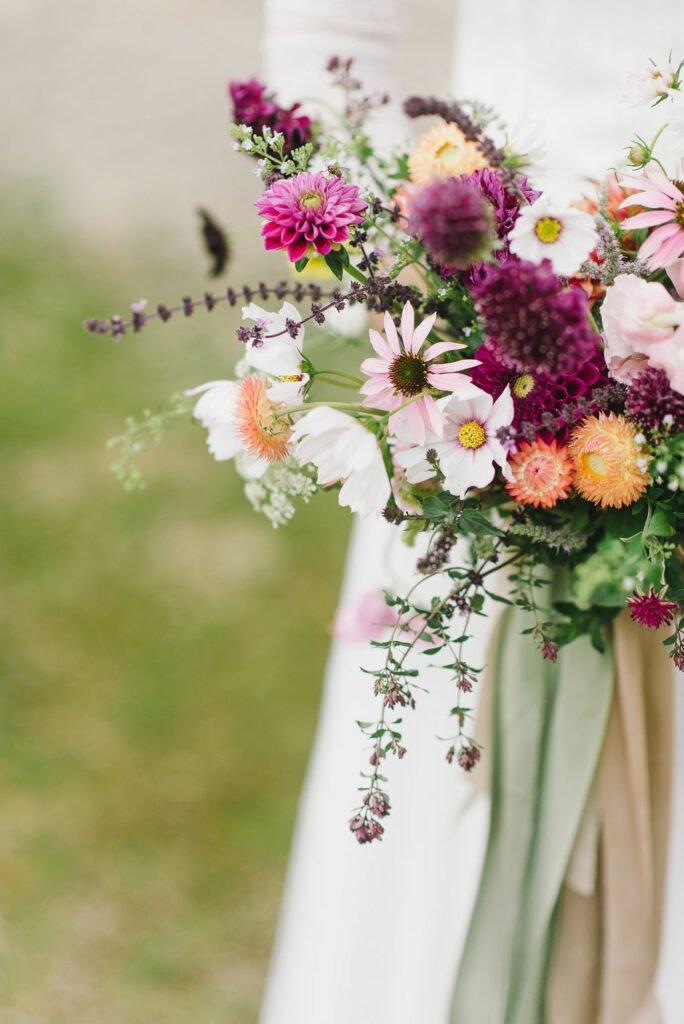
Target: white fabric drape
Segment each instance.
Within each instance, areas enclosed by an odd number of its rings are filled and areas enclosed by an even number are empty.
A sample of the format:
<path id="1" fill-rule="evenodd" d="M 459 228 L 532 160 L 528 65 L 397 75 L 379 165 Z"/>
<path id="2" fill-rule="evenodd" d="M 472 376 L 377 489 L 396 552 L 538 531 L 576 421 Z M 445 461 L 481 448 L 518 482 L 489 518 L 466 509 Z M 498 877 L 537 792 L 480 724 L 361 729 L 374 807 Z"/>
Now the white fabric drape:
<path id="1" fill-rule="evenodd" d="M 465 775 L 446 764 L 436 734 L 445 735 L 451 688 L 442 674 L 428 673 L 429 695 L 423 698 L 414 717 L 407 715 L 407 759 L 389 766 L 393 808 L 384 842 L 357 848 L 346 829 L 347 812 L 353 803 L 363 744 L 354 720 L 374 717 L 368 678 L 358 668 L 371 662 L 364 645 L 336 641 L 330 657 L 317 735 L 302 800 L 271 969 L 259 1024 L 367 1024 L 445 1024 L 452 986 L 479 873 L 487 820 L 486 800 L 473 800 Z M 634 112 L 619 105 L 626 72 L 684 42 L 684 4 L 679 0 L 653 0 L 647 5 L 608 0 L 459 0 L 453 81 L 456 93 L 490 102 L 512 121 L 527 114 L 546 120 L 548 167 L 555 170 L 554 192 L 565 195 L 585 174 L 597 174 L 618 160 L 635 123 Z M 326 80 L 320 70 L 329 54 L 356 55 L 359 74 L 371 87 L 400 96 L 397 54 L 400 0 L 266 0 L 265 78 L 288 99 L 321 94 Z M 385 585 L 407 587 L 417 556 L 401 547 L 397 531 L 381 522 L 355 524 L 341 601 L 346 607 L 366 592 Z M 684 985 L 678 974 L 684 930 L 684 893 L 676 865 L 684 863 L 684 764 L 680 756 L 675 791 L 674 843 L 660 987 L 668 1024 L 684 1021 Z M 384 111 L 375 128 L 379 139 L 391 139 L 396 131 L 397 109 Z M 482 658 L 491 627 L 480 619 L 472 659 Z M 648 115 L 639 115 L 636 126 L 647 130 Z M 439 25 L 426 25 L 425 32 L 439 32 Z"/>

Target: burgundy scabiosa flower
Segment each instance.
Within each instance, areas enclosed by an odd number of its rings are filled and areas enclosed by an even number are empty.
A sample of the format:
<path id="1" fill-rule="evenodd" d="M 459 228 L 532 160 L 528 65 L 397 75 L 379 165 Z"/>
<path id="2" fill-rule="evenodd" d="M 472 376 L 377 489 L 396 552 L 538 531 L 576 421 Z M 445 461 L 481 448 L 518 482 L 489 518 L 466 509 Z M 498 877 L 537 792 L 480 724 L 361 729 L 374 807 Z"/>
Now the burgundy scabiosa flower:
<path id="1" fill-rule="evenodd" d="M 442 180 L 438 179 L 417 191 L 412 198 L 409 232 L 418 237 L 435 260 L 446 265 L 449 272 L 464 270 L 490 253 L 494 239 L 493 216 L 490 204 L 480 190 L 463 179 L 447 178 Z"/>
<path id="2" fill-rule="evenodd" d="M 646 595 L 635 593 L 627 602 L 631 618 L 641 625 L 651 629 L 656 629 L 663 625 L 670 625 L 678 608 L 678 604 L 665 600 L 651 587 Z"/>
<path id="3" fill-rule="evenodd" d="M 475 356 L 481 362 L 470 371 L 472 382 L 496 399 L 508 385 L 513 401 L 515 413 L 512 425 L 516 431 L 523 431 L 527 424 L 534 426 L 534 434 L 549 442 L 553 437 L 561 442 L 565 441 L 574 422 L 563 413 L 581 396 L 589 396 L 593 387 L 607 384 L 608 378 L 604 361 L 597 347 L 593 356 L 571 374 L 554 373 L 544 370 L 523 370 L 492 341 L 487 341 L 477 349 Z M 583 405 L 580 418 L 592 409 Z"/>
<path id="4" fill-rule="evenodd" d="M 233 106 L 233 119 L 236 123 L 247 125 L 260 135 L 266 127 L 282 133 L 285 139 L 284 149 L 286 153 L 303 145 L 312 138 L 311 119 L 298 113 L 300 107 L 298 103 L 289 108 L 282 108 L 275 102 L 275 98 L 266 92 L 266 86 L 255 78 L 245 81 L 232 81 L 228 87 Z"/>
<path id="5" fill-rule="evenodd" d="M 684 396 L 673 390 L 664 371 L 653 368 L 649 368 L 631 381 L 625 402 L 625 412 L 628 417 L 636 422 L 647 435 L 652 436 L 668 428 L 675 432 L 684 431 Z"/>
<path id="6" fill-rule="evenodd" d="M 303 172 L 291 178 L 276 181 L 255 203 L 256 208 L 265 221 L 261 231 L 266 250 L 286 249 L 289 260 L 295 262 L 310 253 L 328 254 L 335 245 L 339 245 L 347 240 L 351 226 L 362 222 L 367 203 L 361 199 L 358 186 L 347 184 L 339 176 L 327 177 L 323 171 L 315 172 Z"/>
<path id="7" fill-rule="evenodd" d="M 540 370 L 552 373 L 574 374 L 597 352 L 597 335 L 588 322 L 588 299 L 582 288 L 563 288 L 547 259 L 538 265 L 510 257 L 505 263 L 488 265 L 482 278 L 473 288 L 489 336 L 520 370 Z"/>

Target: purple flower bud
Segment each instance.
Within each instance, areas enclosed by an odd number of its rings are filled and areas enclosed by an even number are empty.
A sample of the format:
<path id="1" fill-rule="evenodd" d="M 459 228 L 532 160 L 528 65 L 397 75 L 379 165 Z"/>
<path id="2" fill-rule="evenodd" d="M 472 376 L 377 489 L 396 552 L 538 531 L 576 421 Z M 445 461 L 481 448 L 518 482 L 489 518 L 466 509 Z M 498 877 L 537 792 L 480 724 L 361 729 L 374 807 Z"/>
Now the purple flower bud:
<path id="1" fill-rule="evenodd" d="M 474 744 L 464 744 L 461 748 L 458 754 L 458 765 L 465 771 L 470 773 L 481 759 L 481 752 L 479 747 Z"/>
<path id="2" fill-rule="evenodd" d="M 464 180 L 455 177 L 435 181 L 418 191 L 412 200 L 409 232 L 419 238 L 435 261 L 448 265 L 449 271 L 464 270 L 491 253 L 494 239 L 494 220 L 491 205 L 479 189 Z"/>

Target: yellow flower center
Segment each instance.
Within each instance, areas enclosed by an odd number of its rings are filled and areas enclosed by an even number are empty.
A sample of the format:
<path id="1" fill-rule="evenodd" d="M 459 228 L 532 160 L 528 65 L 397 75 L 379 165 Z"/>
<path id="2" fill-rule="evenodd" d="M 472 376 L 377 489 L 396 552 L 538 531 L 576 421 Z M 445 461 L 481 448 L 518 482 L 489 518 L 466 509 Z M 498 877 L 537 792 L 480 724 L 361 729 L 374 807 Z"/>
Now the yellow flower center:
<path id="1" fill-rule="evenodd" d="M 557 241 L 563 229 L 563 225 L 557 218 L 551 217 L 543 217 L 538 220 L 535 225 L 535 234 L 540 241 L 545 244 L 551 244 Z"/>
<path id="2" fill-rule="evenodd" d="M 461 159 L 460 147 L 456 146 L 453 142 L 446 142 L 436 150 L 435 155 L 436 161 L 447 170 L 453 169 L 457 169 L 460 163 Z"/>
<path id="3" fill-rule="evenodd" d="M 278 379 L 282 382 L 299 382 L 303 380 L 303 375 L 299 374 L 292 375 L 281 375 Z"/>
<path id="4" fill-rule="evenodd" d="M 486 440 L 486 433 L 483 427 L 479 422 L 472 420 L 462 424 L 458 432 L 458 440 L 462 447 L 469 449 L 476 449 L 482 446 Z"/>
<path id="5" fill-rule="evenodd" d="M 594 452 L 582 454 L 583 469 L 587 474 L 596 478 L 602 478 L 607 476 L 610 472 L 610 468 L 601 454 Z"/>
<path id="6" fill-rule="evenodd" d="M 535 386 L 535 381 L 533 375 L 529 373 L 525 373 L 515 379 L 512 386 L 513 394 L 518 398 L 525 398 L 531 393 Z"/>
<path id="7" fill-rule="evenodd" d="M 322 197 L 320 193 L 314 190 L 303 193 L 300 199 L 300 205 L 307 209 L 316 209 L 322 204 Z"/>

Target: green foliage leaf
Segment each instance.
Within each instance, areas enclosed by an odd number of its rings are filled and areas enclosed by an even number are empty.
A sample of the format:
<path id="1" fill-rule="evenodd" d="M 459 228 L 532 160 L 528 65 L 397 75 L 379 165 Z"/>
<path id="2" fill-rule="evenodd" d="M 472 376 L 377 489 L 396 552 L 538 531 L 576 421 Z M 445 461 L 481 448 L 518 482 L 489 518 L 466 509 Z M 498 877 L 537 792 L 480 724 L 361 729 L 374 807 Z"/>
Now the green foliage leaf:
<path id="1" fill-rule="evenodd" d="M 343 278 L 345 269 L 349 264 L 349 254 L 343 246 L 342 248 L 332 250 L 324 257 L 325 263 L 339 281 Z"/>

